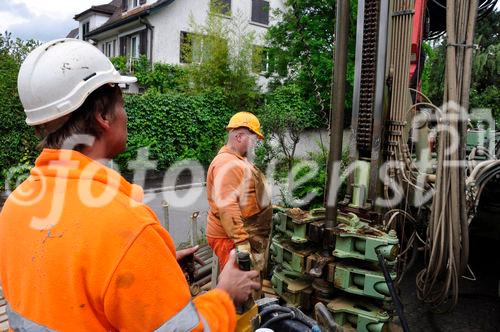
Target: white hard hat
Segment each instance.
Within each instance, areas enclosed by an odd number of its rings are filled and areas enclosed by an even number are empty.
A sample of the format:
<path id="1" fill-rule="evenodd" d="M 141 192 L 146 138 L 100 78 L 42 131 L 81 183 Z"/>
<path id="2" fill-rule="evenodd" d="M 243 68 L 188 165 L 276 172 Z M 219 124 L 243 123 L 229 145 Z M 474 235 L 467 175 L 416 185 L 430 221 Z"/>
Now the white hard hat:
<path id="1" fill-rule="evenodd" d="M 110 83 L 131 83 L 136 81 L 136 77 L 121 76 L 106 56 L 99 50 L 88 42 L 68 38 L 54 40 L 41 45 L 35 49 L 27 56 L 20 69 L 18 77 L 18 90 L 20 99 L 24 107 L 27 118 L 25 122 L 29 125 L 37 125 L 49 122 L 75 111 L 82 105 L 89 94 L 105 84 Z"/>

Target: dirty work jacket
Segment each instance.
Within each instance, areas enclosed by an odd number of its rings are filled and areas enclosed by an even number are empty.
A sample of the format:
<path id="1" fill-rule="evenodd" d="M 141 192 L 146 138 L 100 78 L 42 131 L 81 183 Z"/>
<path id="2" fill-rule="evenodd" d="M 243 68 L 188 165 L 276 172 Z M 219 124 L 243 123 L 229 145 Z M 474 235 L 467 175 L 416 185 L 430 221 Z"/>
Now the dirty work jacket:
<path id="1" fill-rule="evenodd" d="M 118 173 L 75 151 L 45 149 L 38 158 L 29 178 L 18 187 L 7 200 L 0 216 L 0 279 L 8 305 L 8 315 L 11 328 L 29 331 L 194 331 L 233 331 L 235 324 L 235 309 L 229 296 L 223 290 L 214 290 L 192 300 L 187 283 L 177 262 L 174 244 L 168 232 L 162 228 L 152 210 L 141 202 L 142 191 L 126 181 Z"/>
<path id="2" fill-rule="evenodd" d="M 264 210 L 270 207 L 270 200 L 266 195 L 257 193 L 266 193 L 267 188 L 259 188 L 264 185 L 265 181 L 256 181 L 256 174 L 262 176 L 260 172 L 245 158 L 225 146 L 220 149 L 218 154 L 214 159 L 209 167 L 207 177 L 207 193 L 210 210 L 209 208 L 207 227 L 207 237 L 216 239 L 221 238 L 228 238 L 233 240 L 237 244 L 248 241 L 249 237 L 249 233 L 245 226 L 245 220 L 250 219 Z"/>

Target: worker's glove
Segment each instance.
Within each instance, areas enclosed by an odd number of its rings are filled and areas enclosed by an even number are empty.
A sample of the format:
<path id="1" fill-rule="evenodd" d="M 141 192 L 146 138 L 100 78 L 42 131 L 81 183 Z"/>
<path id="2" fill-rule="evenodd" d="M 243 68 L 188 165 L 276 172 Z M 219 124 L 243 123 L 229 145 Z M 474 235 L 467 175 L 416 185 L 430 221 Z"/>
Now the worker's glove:
<path id="1" fill-rule="evenodd" d="M 250 253 L 251 251 L 251 247 L 249 242 L 247 241 L 246 241 L 236 244 L 236 248 L 238 252 L 246 252 Z"/>

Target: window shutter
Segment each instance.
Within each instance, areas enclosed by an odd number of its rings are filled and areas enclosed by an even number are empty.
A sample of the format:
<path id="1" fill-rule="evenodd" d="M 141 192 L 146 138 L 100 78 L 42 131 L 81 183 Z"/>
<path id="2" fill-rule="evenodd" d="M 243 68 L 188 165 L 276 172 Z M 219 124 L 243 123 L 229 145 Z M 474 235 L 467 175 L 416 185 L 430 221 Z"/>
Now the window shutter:
<path id="1" fill-rule="evenodd" d="M 145 4 L 146 2 L 146 0 L 140 0 L 139 3 L 141 5 Z"/>
<path id="2" fill-rule="evenodd" d="M 128 0 L 122 0 L 122 11 L 127 11 L 128 9 Z"/>
<path id="3" fill-rule="evenodd" d="M 125 56 L 126 54 L 126 44 L 127 38 L 125 37 L 120 37 L 120 56 Z"/>
<path id="4" fill-rule="evenodd" d="M 251 21 L 267 25 L 269 24 L 269 1 L 261 0 L 252 0 L 252 8 Z"/>
<path id="5" fill-rule="evenodd" d="M 148 31 L 147 29 L 143 29 L 140 33 L 140 39 L 139 52 L 141 55 L 145 55 L 147 56 L 148 35 Z"/>

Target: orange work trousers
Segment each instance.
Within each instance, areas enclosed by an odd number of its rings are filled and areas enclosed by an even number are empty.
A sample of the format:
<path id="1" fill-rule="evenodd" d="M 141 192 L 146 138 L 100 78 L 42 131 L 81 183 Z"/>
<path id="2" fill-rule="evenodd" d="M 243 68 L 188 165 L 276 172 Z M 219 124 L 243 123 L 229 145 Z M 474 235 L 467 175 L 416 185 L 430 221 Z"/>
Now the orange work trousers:
<path id="1" fill-rule="evenodd" d="M 232 249 L 236 248 L 234 242 L 232 239 L 224 238 L 213 238 L 207 236 L 208 243 L 209 245 L 217 256 L 219 260 L 219 270 L 222 271 L 229 258 L 229 255 Z"/>

